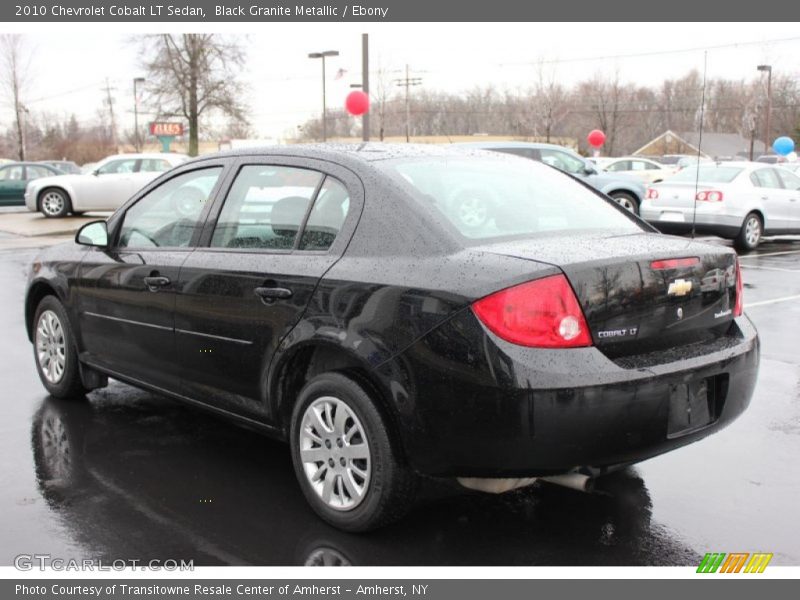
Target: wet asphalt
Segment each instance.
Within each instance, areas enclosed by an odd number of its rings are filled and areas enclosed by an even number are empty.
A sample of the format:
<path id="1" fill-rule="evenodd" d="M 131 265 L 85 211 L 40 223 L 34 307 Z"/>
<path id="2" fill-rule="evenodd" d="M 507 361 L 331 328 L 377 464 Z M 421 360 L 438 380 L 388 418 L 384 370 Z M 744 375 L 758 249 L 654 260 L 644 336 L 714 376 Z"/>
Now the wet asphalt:
<path id="1" fill-rule="evenodd" d="M 800 446 L 800 239 L 771 240 L 743 259 L 746 310 L 762 336 L 762 360 L 756 392 L 748 412 L 720 434 L 605 478 L 592 495 L 544 484 L 497 497 L 464 492 L 430 482 L 409 516 L 394 526 L 366 535 L 343 534 L 320 521 L 307 506 L 295 480 L 287 446 L 161 397 L 116 382 L 89 395 L 89 402 L 63 402 L 49 398 L 38 380 L 22 316 L 25 271 L 36 250 L 0 251 L 0 386 L 5 412 L 0 424 L 0 565 L 10 565 L 17 554 L 45 553 L 65 559 L 191 559 L 198 565 L 696 565 L 705 552 L 773 552 L 773 564 L 800 565 L 800 525 L 796 510 L 800 489 L 797 464 Z"/>

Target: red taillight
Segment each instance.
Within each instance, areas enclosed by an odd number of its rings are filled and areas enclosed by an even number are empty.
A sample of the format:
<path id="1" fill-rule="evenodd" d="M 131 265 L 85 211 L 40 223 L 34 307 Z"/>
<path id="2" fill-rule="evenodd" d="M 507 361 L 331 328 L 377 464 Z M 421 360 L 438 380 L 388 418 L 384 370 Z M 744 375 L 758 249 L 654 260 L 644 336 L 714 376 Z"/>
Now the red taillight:
<path id="1" fill-rule="evenodd" d="M 736 294 L 733 315 L 735 317 L 741 316 L 743 312 L 743 284 L 739 259 L 736 257 Z"/>
<path id="2" fill-rule="evenodd" d="M 656 270 L 663 270 L 681 268 L 696 266 L 700 262 L 698 257 L 689 257 L 687 258 L 679 258 L 658 260 L 651 262 L 651 269 Z"/>
<path id="3" fill-rule="evenodd" d="M 650 199 L 653 200 L 658 199 L 659 195 L 657 190 L 653 188 L 647 188 L 646 193 L 646 199 Z"/>
<path id="4" fill-rule="evenodd" d="M 696 194 L 696 200 L 701 201 L 718 202 L 723 201 L 724 197 L 722 191 L 711 190 L 709 191 L 701 191 Z"/>
<path id="5" fill-rule="evenodd" d="M 474 313 L 487 328 L 506 341 L 523 346 L 546 348 L 564 348 L 588 346 L 593 343 L 582 311 L 573 291 L 564 275 L 554 275 L 502 290 L 476 301 L 472 306 Z"/>

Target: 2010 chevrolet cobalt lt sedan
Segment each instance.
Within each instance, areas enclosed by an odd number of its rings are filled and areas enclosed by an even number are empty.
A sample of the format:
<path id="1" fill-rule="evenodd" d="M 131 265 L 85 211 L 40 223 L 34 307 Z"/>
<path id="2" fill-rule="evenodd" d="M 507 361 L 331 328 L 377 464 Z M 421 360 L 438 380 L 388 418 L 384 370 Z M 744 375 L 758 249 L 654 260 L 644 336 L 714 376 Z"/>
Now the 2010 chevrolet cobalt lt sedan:
<path id="1" fill-rule="evenodd" d="M 41 382 L 54 397 L 81 397 L 111 377 L 210 410 L 288 441 L 298 480 L 310 504 L 321 517 L 344 530 L 362 531 L 388 523 L 411 506 L 418 475 L 455 478 L 469 488 L 500 492 L 542 478 L 571 485 L 701 439 L 733 421 L 748 405 L 758 371 L 759 349 L 756 331 L 742 311 L 742 284 L 736 255 L 728 249 L 663 235 L 589 187 L 545 165 L 510 156 L 463 149 L 369 145 L 301 146 L 216 155 L 187 162 L 151 183 L 106 221 L 86 224 L 71 243 L 44 250 L 32 265 L 25 304 L 26 321 Z"/>

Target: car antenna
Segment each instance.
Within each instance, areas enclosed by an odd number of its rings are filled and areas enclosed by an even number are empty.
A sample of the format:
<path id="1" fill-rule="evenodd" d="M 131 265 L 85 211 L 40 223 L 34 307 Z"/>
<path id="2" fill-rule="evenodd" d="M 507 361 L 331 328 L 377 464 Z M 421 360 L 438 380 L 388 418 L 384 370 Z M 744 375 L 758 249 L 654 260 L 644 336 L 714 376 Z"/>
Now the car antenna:
<path id="1" fill-rule="evenodd" d="M 697 158 L 695 184 L 695 194 L 693 202 L 693 213 L 691 235 L 692 240 L 694 240 L 696 231 L 695 230 L 696 223 L 697 197 L 699 185 L 699 176 L 701 153 L 705 103 L 707 66 L 707 49 L 704 53 L 704 59 L 703 80 L 701 101 L 700 114 L 699 133 L 697 149 Z"/>

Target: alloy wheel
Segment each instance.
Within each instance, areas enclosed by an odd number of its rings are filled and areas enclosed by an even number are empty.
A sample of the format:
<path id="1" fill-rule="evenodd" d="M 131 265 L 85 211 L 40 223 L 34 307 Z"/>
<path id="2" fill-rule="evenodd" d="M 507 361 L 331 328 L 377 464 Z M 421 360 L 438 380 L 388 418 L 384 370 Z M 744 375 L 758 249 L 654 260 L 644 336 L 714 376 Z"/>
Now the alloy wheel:
<path id="1" fill-rule="evenodd" d="M 49 383 L 54 384 L 58 383 L 63 377 L 66 365 L 66 342 L 64 330 L 57 315 L 52 310 L 46 310 L 40 315 L 36 330 L 36 357 L 42 372 Z"/>
<path id="2" fill-rule="evenodd" d="M 761 236 L 761 224 L 757 216 L 751 216 L 747 221 L 745 225 L 745 238 L 749 246 L 754 247 L 758 244 Z"/>
<path id="3" fill-rule="evenodd" d="M 311 487 L 328 507 L 340 511 L 351 511 L 362 502 L 369 488 L 371 471 L 371 454 L 364 428 L 356 415 L 344 401 L 331 396 L 325 396 L 315 400 L 306 409 L 303 415 L 299 440 L 303 470 Z"/>
<path id="4" fill-rule="evenodd" d="M 62 214 L 65 204 L 65 200 L 62 193 L 54 191 L 49 191 L 42 197 L 41 206 L 43 212 L 50 216 L 56 216 Z"/>

